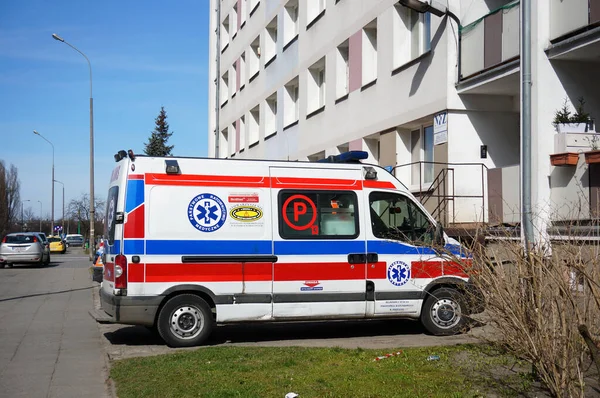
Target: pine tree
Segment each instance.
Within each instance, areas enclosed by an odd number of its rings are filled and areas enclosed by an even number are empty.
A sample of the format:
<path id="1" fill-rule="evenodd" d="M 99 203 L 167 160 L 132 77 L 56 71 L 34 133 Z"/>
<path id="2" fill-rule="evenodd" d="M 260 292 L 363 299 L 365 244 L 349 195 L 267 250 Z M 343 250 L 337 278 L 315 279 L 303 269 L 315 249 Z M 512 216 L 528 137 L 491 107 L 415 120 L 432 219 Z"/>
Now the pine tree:
<path id="1" fill-rule="evenodd" d="M 174 146 L 167 145 L 168 139 L 172 136 L 173 132 L 169 132 L 169 125 L 167 122 L 167 114 L 162 106 L 160 112 L 155 121 L 155 127 L 150 136 L 147 143 L 145 145 L 144 153 L 149 156 L 155 156 L 159 157 L 170 156 Z"/>

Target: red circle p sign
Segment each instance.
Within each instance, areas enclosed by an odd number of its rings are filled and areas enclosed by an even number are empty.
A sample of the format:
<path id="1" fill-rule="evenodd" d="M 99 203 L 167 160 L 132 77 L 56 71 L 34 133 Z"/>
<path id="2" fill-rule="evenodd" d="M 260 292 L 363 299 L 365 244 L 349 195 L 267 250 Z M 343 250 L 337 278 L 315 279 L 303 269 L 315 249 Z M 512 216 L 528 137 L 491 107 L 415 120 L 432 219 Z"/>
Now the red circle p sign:
<path id="1" fill-rule="evenodd" d="M 293 195 L 284 202 L 282 210 L 282 216 L 285 223 L 291 228 L 298 231 L 306 230 L 312 227 L 316 220 L 317 216 L 317 211 L 316 206 L 312 200 L 306 196 L 297 194 L 299 195 Z M 301 218 L 301 216 L 305 215 L 309 212 L 309 207 L 312 212 L 312 217 L 308 223 L 304 223 Z M 288 215 L 290 212 L 292 215 L 292 220 Z"/>

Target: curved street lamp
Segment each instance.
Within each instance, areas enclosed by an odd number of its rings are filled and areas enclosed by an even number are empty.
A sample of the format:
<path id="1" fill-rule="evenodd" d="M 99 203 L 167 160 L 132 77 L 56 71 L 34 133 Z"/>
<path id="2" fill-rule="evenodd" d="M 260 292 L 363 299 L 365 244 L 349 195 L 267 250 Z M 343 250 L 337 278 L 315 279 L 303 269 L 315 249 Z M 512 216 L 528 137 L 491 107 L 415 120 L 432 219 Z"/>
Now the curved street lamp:
<path id="1" fill-rule="evenodd" d="M 91 64 L 87 56 L 77 48 L 56 34 L 52 34 L 52 37 L 56 40 L 64 43 L 76 51 L 84 57 L 88 64 L 90 77 L 90 97 L 89 101 L 90 125 L 90 212 L 90 248 L 89 255 L 90 259 L 93 259 L 93 254 L 95 251 L 95 230 L 94 226 L 95 222 L 94 185 L 94 141 L 93 118 L 93 106 L 92 83 L 92 71 Z"/>
<path id="2" fill-rule="evenodd" d="M 33 130 L 33 133 L 39 136 L 47 142 L 52 146 L 52 186 L 51 193 L 52 197 L 51 202 L 51 230 L 50 234 L 52 234 L 54 229 L 54 146 L 52 142 L 45 138 L 45 137 L 35 130 Z M 40 213 L 40 232 L 42 232 L 41 229 L 41 217 L 42 215 Z"/>

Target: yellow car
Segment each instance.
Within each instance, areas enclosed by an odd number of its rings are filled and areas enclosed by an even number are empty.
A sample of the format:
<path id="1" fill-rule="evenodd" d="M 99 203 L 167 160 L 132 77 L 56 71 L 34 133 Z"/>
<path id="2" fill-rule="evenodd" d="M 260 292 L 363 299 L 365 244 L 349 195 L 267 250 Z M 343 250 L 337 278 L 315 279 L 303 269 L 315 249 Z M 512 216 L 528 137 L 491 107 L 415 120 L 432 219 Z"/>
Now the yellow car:
<path id="1" fill-rule="evenodd" d="M 49 236 L 48 239 L 50 246 L 50 252 L 52 253 L 59 252 L 64 254 L 66 251 L 66 245 L 64 241 L 59 237 L 55 236 Z"/>

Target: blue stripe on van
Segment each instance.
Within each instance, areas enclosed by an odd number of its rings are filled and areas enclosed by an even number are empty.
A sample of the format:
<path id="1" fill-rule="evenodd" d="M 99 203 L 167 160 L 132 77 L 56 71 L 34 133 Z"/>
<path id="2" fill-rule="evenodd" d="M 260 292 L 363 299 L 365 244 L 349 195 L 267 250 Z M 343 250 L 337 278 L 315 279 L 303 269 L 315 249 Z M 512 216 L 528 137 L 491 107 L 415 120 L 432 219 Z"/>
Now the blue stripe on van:
<path id="1" fill-rule="evenodd" d="M 220 254 L 229 255 L 264 255 L 271 254 L 272 246 L 272 242 L 264 240 L 257 241 L 243 240 L 232 240 L 228 241 L 212 240 L 146 240 L 146 254 L 151 255 L 216 255 Z"/>
<path id="2" fill-rule="evenodd" d="M 367 241 L 367 252 L 371 253 L 386 254 L 435 254 L 435 251 L 433 249 L 425 247 L 417 247 L 405 244 L 399 242 L 387 241 Z"/>
<path id="3" fill-rule="evenodd" d="M 307 240 L 305 241 L 275 241 L 274 246 L 275 250 L 274 254 L 279 255 L 346 255 L 350 253 L 365 253 L 365 242 L 360 240 L 352 241 L 311 240 Z"/>
<path id="4" fill-rule="evenodd" d="M 142 239 L 135 239 L 137 240 L 131 239 L 128 239 L 124 240 L 124 247 L 123 254 L 134 255 L 143 255 L 144 253 L 144 240 Z"/>
<path id="5" fill-rule="evenodd" d="M 345 255 L 351 253 L 365 253 L 365 242 L 360 240 L 350 241 L 327 241 L 323 240 L 313 241 L 274 241 L 274 253 L 272 253 L 272 242 L 267 240 L 145 240 L 146 249 L 145 254 L 150 255 L 265 255 L 273 254 L 278 255 Z M 368 241 L 366 251 L 370 253 L 387 254 L 420 254 L 431 255 L 436 253 L 433 249 L 425 247 L 416 247 L 397 242 L 387 241 Z M 135 255 L 144 254 L 144 240 L 126 239 L 124 243 L 124 254 Z M 446 246 L 453 252 L 457 252 L 458 247 Z M 119 248 L 115 242 L 115 250 Z"/>
<path id="6" fill-rule="evenodd" d="M 129 212 L 136 208 L 144 202 L 144 180 L 127 180 L 127 185 L 125 211 Z"/>

